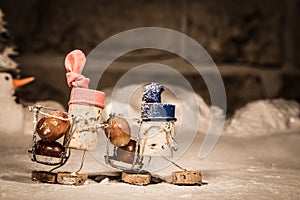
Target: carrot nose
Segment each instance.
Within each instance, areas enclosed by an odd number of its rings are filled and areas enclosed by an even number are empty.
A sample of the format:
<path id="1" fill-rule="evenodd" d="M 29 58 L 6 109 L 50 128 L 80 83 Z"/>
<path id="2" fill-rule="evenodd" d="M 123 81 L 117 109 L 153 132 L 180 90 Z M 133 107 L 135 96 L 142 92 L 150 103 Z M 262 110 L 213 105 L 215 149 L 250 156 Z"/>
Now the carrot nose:
<path id="1" fill-rule="evenodd" d="M 15 88 L 23 86 L 35 80 L 35 78 L 33 77 L 27 77 L 29 78 L 18 79 L 14 79 L 13 81 L 13 85 Z"/>

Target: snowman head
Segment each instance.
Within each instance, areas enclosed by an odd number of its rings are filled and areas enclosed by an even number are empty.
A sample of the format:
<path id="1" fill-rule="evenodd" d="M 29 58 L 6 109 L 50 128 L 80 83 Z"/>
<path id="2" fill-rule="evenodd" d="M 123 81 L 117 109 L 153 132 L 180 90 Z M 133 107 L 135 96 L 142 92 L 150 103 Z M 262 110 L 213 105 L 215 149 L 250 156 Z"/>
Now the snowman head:
<path id="1" fill-rule="evenodd" d="M 8 98 L 13 96 L 15 92 L 15 88 L 25 85 L 33 81 L 34 79 L 34 77 L 25 78 L 21 79 L 15 79 L 16 75 L 17 77 L 17 73 L 15 70 L 3 68 L 4 67 L 0 67 L 0 97 L 3 98 Z"/>
<path id="2" fill-rule="evenodd" d="M 13 78 L 11 74 L 7 72 L 0 72 L 0 97 L 3 98 L 3 97 L 6 98 L 13 95 L 14 93 L 15 87 L 14 89 L 13 82 Z"/>

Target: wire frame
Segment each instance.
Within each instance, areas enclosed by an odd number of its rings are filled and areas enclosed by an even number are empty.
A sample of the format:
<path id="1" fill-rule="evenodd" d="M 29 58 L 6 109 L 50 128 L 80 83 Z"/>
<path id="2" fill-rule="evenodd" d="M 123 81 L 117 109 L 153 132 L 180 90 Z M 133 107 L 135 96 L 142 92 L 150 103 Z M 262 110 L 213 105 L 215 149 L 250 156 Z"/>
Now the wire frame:
<path id="1" fill-rule="evenodd" d="M 71 138 L 71 130 L 72 132 L 74 122 L 76 118 L 75 117 L 69 118 L 64 118 L 52 115 L 48 112 L 52 111 L 56 111 L 58 110 L 48 107 L 44 107 L 40 105 L 36 105 L 29 107 L 29 111 L 33 112 L 33 129 L 32 146 L 30 150 L 27 151 L 31 154 L 31 161 L 46 165 L 55 166 L 57 166 L 55 168 L 51 170 L 51 171 L 62 166 L 66 163 L 70 156 L 70 150 L 69 146 Z M 37 141 L 38 137 L 37 130 L 37 126 L 39 119 L 40 115 L 47 116 L 48 116 L 62 120 L 67 121 L 71 121 L 71 125 L 68 132 L 67 133 L 64 137 L 64 150 L 61 156 L 59 157 L 54 157 L 43 155 L 39 155 L 37 152 Z"/>
<path id="2" fill-rule="evenodd" d="M 134 153 L 130 152 L 127 152 L 123 149 L 124 153 L 133 154 L 133 157 L 132 162 L 125 162 L 119 159 L 118 158 L 117 153 L 119 149 L 120 151 L 119 147 L 117 147 L 111 144 L 110 140 L 111 136 L 112 118 L 116 116 L 121 117 L 127 119 L 124 116 L 115 114 L 116 113 L 111 113 L 109 116 L 108 123 L 107 121 L 106 127 L 108 131 L 107 135 L 106 148 L 106 153 L 104 157 L 105 159 L 105 163 L 110 166 L 117 169 L 128 171 L 141 171 L 144 166 L 143 161 L 144 159 L 142 155 L 140 155 L 139 150 L 139 146 L 138 137 L 136 140 L 135 151 Z M 136 119 L 133 120 L 139 123 L 140 123 L 140 120 Z"/>

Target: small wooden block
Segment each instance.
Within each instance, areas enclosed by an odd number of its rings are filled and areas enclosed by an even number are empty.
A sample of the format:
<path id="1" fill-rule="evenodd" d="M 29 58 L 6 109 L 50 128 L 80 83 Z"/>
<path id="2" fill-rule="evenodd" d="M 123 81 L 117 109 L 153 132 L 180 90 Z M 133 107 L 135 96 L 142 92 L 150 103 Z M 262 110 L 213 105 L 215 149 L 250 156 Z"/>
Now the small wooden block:
<path id="1" fill-rule="evenodd" d="M 78 174 L 66 172 L 58 172 L 57 177 L 57 182 L 61 184 L 68 185 L 76 185 L 74 186 L 82 185 L 84 184 L 88 177 L 87 174 Z"/>
<path id="2" fill-rule="evenodd" d="M 151 174 L 148 172 L 125 172 L 123 171 L 122 173 L 121 180 L 127 183 L 137 185 L 148 185 L 150 183 L 151 179 Z"/>
<path id="3" fill-rule="evenodd" d="M 202 179 L 201 172 L 199 171 L 177 171 L 172 173 L 172 183 L 176 185 L 201 185 L 202 183 Z"/>
<path id="4" fill-rule="evenodd" d="M 56 183 L 56 180 L 57 174 L 52 172 L 42 171 L 32 171 L 31 177 L 33 181 L 39 181 L 45 183 Z"/>

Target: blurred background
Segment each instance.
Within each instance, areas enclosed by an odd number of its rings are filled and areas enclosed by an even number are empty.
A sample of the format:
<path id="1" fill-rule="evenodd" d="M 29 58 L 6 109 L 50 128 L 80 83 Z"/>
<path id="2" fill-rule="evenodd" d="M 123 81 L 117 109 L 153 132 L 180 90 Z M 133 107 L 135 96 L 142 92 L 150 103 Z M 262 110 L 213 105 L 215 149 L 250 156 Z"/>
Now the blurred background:
<path id="1" fill-rule="evenodd" d="M 227 0 L 131 0 L 124 1 L 108 0 L 65 1 L 55 0 L 50 1 L 28 0 L 0 0 L 0 8 L 4 14 L 3 19 L 7 22 L 5 26 L 10 34 L 1 36 L 5 39 L 5 45 L 10 44 L 14 45 L 19 55 L 13 58 L 19 65 L 22 76 L 35 76 L 36 81 L 18 90 L 18 96 L 22 101 L 55 100 L 66 106 L 69 97 L 70 89 L 67 87 L 63 62 L 67 53 L 77 48 L 87 54 L 96 46 L 110 36 L 129 29 L 148 26 L 162 27 L 176 30 L 186 34 L 200 43 L 208 52 L 217 65 L 223 78 L 227 95 L 228 113 L 231 114 L 236 109 L 253 100 L 280 97 L 300 101 L 300 28 L 298 24 L 300 17 L 300 0 L 294 0 L 241 0 L 237 1 Z M 158 50 L 149 49 L 129 53 L 116 60 L 100 80 L 100 89 L 112 87 L 118 79 L 131 67 L 151 61 L 170 65 L 174 67 L 186 77 L 197 92 L 209 103 L 209 97 L 207 89 L 200 76 L 182 59 L 175 55 Z M 0 44 L 2 52 L 4 44 L 3 40 Z"/>

